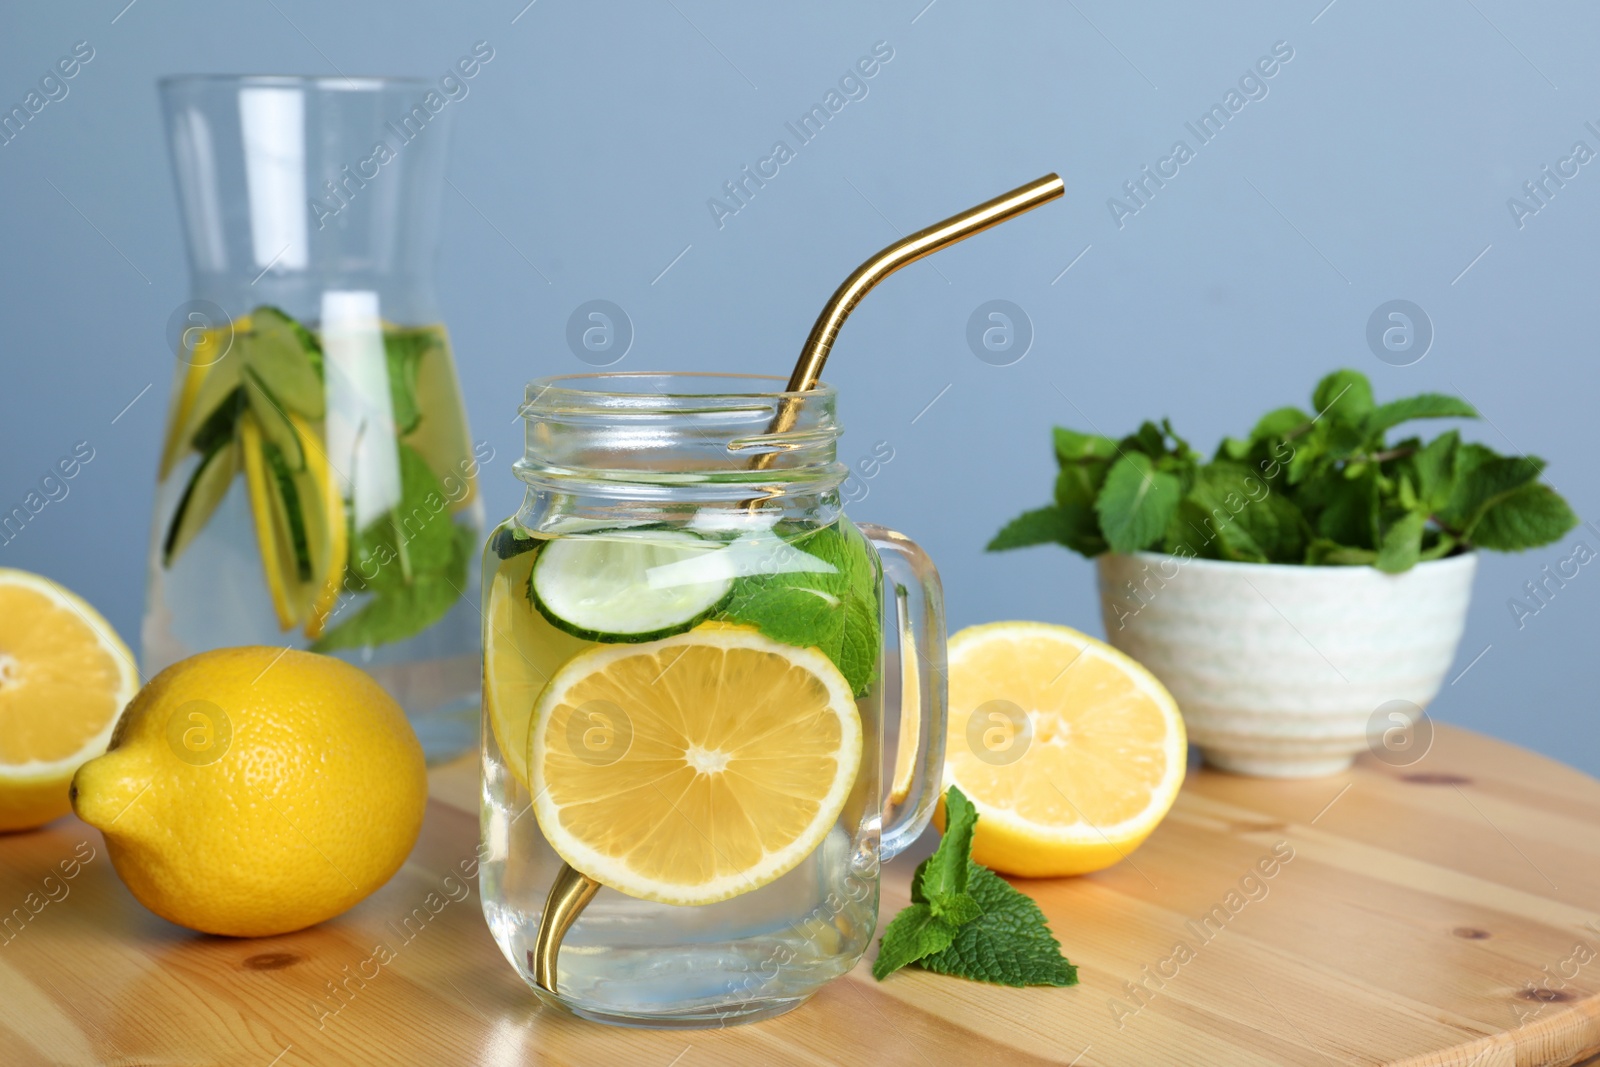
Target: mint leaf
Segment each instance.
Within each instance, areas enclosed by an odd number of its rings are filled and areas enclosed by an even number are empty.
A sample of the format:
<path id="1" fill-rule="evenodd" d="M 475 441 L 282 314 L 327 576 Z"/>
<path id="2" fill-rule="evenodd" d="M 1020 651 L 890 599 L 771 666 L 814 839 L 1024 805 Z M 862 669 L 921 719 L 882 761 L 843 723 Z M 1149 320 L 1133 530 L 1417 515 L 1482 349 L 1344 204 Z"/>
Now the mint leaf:
<path id="1" fill-rule="evenodd" d="M 1456 479 L 1448 501 L 1436 514 L 1442 524 L 1458 531 L 1468 532 L 1487 507 L 1496 497 L 1536 480 L 1544 468 L 1544 461 L 1536 457 L 1503 457 L 1481 444 L 1472 443 L 1460 446 L 1456 456 Z"/>
<path id="2" fill-rule="evenodd" d="M 394 512 L 395 524 L 413 571 L 430 571 L 446 565 L 450 558 L 455 527 L 443 484 L 420 453 L 408 445 L 397 442 L 401 487 L 401 499 Z"/>
<path id="3" fill-rule="evenodd" d="M 1359 425 L 1375 406 L 1370 382 L 1365 375 L 1355 370 L 1341 369 L 1326 376 L 1317 385 L 1313 394 L 1313 403 L 1319 420 L 1332 424 Z"/>
<path id="4" fill-rule="evenodd" d="M 1378 545 L 1377 514 L 1379 503 L 1379 488 L 1375 471 L 1370 466 L 1361 476 L 1353 479 L 1341 477 L 1310 483 L 1300 489 L 1299 498 L 1302 507 L 1310 517 L 1316 533 L 1326 539 L 1359 549 L 1376 549 Z"/>
<path id="5" fill-rule="evenodd" d="M 1288 406 L 1273 410 L 1260 418 L 1250 432 L 1250 442 L 1286 437 L 1295 431 L 1310 424 L 1312 417 L 1296 407 Z"/>
<path id="6" fill-rule="evenodd" d="M 971 862 L 968 879 L 969 890 L 982 912 L 976 919 L 960 926 L 948 946 L 917 959 L 918 966 L 942 974 L 1016 987 L 1036 985 L 1067 986 L 1077 984 L 1077 968 L 1061 955 L 1060 947 L 1036 903 L 990 870 Z"/>
<path id="7" fill-rule="evenodd" d="M 395 508 L 352 536 L 346 586 L 355 591 L 371 592 L 374 597 L 352 615 L 328 629 L 312 647 L 316 651 L 373 646 L 402 640 L 422 632 L 444 616 L 465 591 L 467 566 L 477 547 L 477 533 L 471 526 L 455 524 L 439 478 L 416 449 L 397 441 L 401 497 Z"/>
<path id="8" fill-rule="evenodd" d="M 1124 438 L 1117 446 L 1118 453 L 1122 455 L 1136 451 L 1153 458 L 1166 454 L 1165 434 L 1160 426 L 1148 420 L 1143 422 L 1135 433 Z"/>
<path id="9" fill-rule="evenodd" d="M 1056 480 L 1055 501 L 1059 510 L 1062 529 L 1060 539 L 1067 547 L 1088 557 L 1096 556 L 1106 551 L 1107 546 L 1095 509 L 1095 500 L 1104 482 L 1110 464 L 1098 459 L 1063 466 Z"/>
<path id="10" fill-rule="evenodd" d="M 1419 561 L 1422 544 L 1422 538 L 1427 517 L 1423 512 L 1413 511 L 1407 513 L 1392 525 L 1385 533 L 1373 564 L 1377 569 L 1389 573 L 1398 573 L 1409 569 Z"/>
<path id="11" fill-rule="evenodd" d="M 1454 429 L 1427 441 L 1416 435 L 1391 446 L 1384 442 L 1389 430 L 1415 419 L 1477 417 L 1475 407 L 1458 397 L 1431 392 L 1376 404 L 1366 375 L 1342 368 L 1316 383 L 1311 413 L 1290 405 L 1259 417 L 1248 436 L 1225 436 L 1206 463 L 1175 433 L 1169 420 L 1149 421 L 1119 440 L 1063 428 L 1053 431 L 1058 464 L 1053 506 L 1024 513 L 992 539 L 991 550 L 1056 541 L 1087 557 L 1146 549 L 1225 560 L 1322 565 L 1371 565 L 1392 573 L 1472 547 L 1512 551 L 1557 540 L 1578 521 L 1571 509 L 1549 485 L 1538 482 L 1545 462 L 1535 457 L 1504 457 L 1482 444 L 1465 444 Z"/>
<path id="12" fill-rule="evenodd" d="M 1417 492 L 1420 502 L 1430 509 L 1442 508 L 1448 503 L 1454 487 L 1456 475 L 1456 454 L 1459 447 L 1459 433 L 1453 430 L 1440 436 L 1418 451 L 1413 458 L 1411 466 L 1417 477 Z"/>
<path id="13" fill-rule="evenodd" d="M 373 646 L 404 640 L 425 630 L 443 617 L 464 593 L 467 579 L 467 566 L 476 544 L 476 532 L 469 526 L 454 527 L 448 558 L 443 567 L 414 574 L 410 582 L 374 589 L 373 597 L 353 615 L 330 628 L 310 648 L 317 652 Z"/>
<path id="14" fill-rule="evenodd" d="M 424 356 L 432 349 L 440 347 L 440 337 L 435 329 L 419 328 L 385 330 L 383 337 L 389 388 L 394 420 L 397 432 L 403 435 L 415 430 L 422 418 L 417 392 L 418 369 Z"/>
<path id="15" fill-rule="evenodd" d="M 886 927 L 881 941 L 879 954 L 873 965 L 872 972 L 875 978 L 881 981 L 896 970 L 948 947 L 957 935 L 957 925 L 934 915 L 929 904 L 913 904 L 899 913 Z"/>
<path id="16" fill-rule="evenodd" d="M 1346 546 L 1325 538 L 1319 538 L 1312 541 L 1308 548 L 1305 563 L 1312 566 L 1357 565 L 1371 565 L 1377 558 L 1377 552 L 1371 549 Z"/>
<path id="17" fill-rule="evenodd" d="M 1068 532 L 1065 517 L 1059 508 L 1052 505 L 1025 512 L 1012 520 L 996 534 L 986 546 L 986 551 L 1001 551 L 1047 543 L 1063 543 Z"/>
<path id="18" fill-rule="evenodd" d="M 912 962 L 943 974 L 1014 986 L 1075 984 L 1076 968 L 1060 955 L 1060 949 L 1035 902 L 969 857 L 972 838 L 978 819 L 975 806 L 953 785 L 945 796 L 945 832 L 936 851 L 919 865 L 912 882 L 912 903 L 887 925 L 872 972 L 879 981 Z"/>
<path id="19" fill-rule="evenodd" d="M 1054 448 L 1058 459 L 1063 465 L 1087 459 L 1108 461 L 1117 456 L 1117 443 L 1112 439 L 1095 434 L 1086 434 L 1056 426 L 1053 431 Z"/>
<path id="20" fill-rule="evenodd" d="M 1470 532 L 1471 540 L 1479 546 L 1500 551 L 1519 551 L 1556 541 L 1575 526 L 1579 520 L 1565 501 L 1548 486 L 1541 484 L 1527 484 L 1500 496 L 1486 508 Z"/>
<path id="21" fill-rule="evenodd" d="M 1419 561 L 1426 561 L 1445 557 L 1455 550 L 1460 542 L 1454 536 L 1439 530 L 1426 529 L 1423 536 L 1422 549 L 1419 555 Z"/>
<path id="22" fill-rule="evenodd" d="M 1363 432 L 1369 437 L 1380 435 L 1391 428 L 1413 419 L 1450 417 L 1477 418 L 1479 413 L 1472 405 L 1460 398 L 1443 394 L 1426 393 L 1389 402 L 1374 408 L 1366 415 L 1362 425 Z"/>
<path id="23" fill-rule="evenodd" d="M 968 863 L 977 816 L 975 806 L 953 785 L 945 797 L 945 830 L 937 850 L 918 868 L 913 883 L 912 900 L 938 904 L 942 898 L 966 894 L 968 877 Z"/>
<path id="24" fill-rule="evenodd" d="M 1216 540 L 1216 558 L 1256 562 L 1297 562 L 1303 556 L 1307 539 L 1306 524 L 1299 510 L 1248 468 L 1222 460 L 1201 469 L 1186 501 L 1192 501 L 1202 512 L 1197 525 L 1205 541 Z"/>
<path id="25" fill-rule="evenodd" d="M 520 537 L 514 526 L 508 522 L 497 529 L 489 540 L 489 546 L 499 560 L 505 560 L 532 550 L 539 545 L 541 539 L 534 537 Z"/>
<path id="26" fill-rule="evenodd" d="M 754 626 L 771 639 L 799 647 L 817 647 L 837 665 L 857 697 L 866 694 L 877 675 L 881 643 L 878 563 L 874 552 L 854 526 L 844 521 L 802 535 L 787 543 L 823 561 L 823 568 L 743 576 L 736 579 L 728 601 L 718 616 L 724 620 Z"/>
<path id="27" fill-rule="evenodd" d="M 1100 526 L 1111 551 L 1128 554 L 1150 546 L 1160 538 L 1177 508 L 1181 493 L 1181 482 L 1174 474 L 1156 471 L 1149 455 L 1130 451 L 1111 465 L 1096 502 Z"/>

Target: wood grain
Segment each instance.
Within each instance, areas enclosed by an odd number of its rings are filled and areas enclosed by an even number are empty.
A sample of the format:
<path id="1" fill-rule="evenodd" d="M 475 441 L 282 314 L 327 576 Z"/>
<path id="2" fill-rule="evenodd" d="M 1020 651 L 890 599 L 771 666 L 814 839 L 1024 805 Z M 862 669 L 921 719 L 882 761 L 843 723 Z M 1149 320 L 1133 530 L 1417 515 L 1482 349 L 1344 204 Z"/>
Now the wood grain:
<path id="1" fill-rule="evenodd" d="M 1004 990 L 909 970 L 876 984 L 864 964 L 790 1015 L 724 1031 L 623 1031 L 542 1010 L 501 956 L 482 921 L 474 885 L 446 881 L 476 845 L 476 769 L 469 761 L 437 769 L 424 835 L 406 866 L 384 889 L 343 917 L 301 934 L 249 941 L 200 936 L 152 917 L 118 883 L 97 833 L 70 817 L 39 831 L 0 837 L 0 915 L 21 908 L 0 931 L 0 1061 L 8 1065 L 597 1064 L 1008 1064 L 1413 1065 L 1492 1067 L 1578 1063 L 1600 1052 L 1600 782 L 1544 758 L 1466 731 L 1441 727 L 1428 757 L 1400 770 L 1364 758 L 1347 776 L 1281 783 L 1195 770 L 1170 818 L 1126 863 L 1091 877 L 1018 883 L 1038 900 L 1083 978 L 1074 989 Z M 886 870 L 884 911 L 906 904 L 910 856 Z M 394 952 L 386 964 L 372 960 L 380 941 Z"/>

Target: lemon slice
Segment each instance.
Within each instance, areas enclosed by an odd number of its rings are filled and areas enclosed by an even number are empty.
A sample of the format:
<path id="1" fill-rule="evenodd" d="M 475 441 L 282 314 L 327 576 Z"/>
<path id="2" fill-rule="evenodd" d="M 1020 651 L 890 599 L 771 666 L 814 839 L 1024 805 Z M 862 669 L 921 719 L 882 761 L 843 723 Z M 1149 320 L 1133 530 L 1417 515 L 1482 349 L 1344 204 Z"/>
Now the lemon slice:
<path id="1" fill-rule="evenodd" d="M 321 440 L 305 419 L 290 412 L 289 418 L 303 454 L 306 468 L 298 477 L 303 489 L 304 509 L 313 566 L 313 583 L 319 582 L 305 624 L 305 633 L 308 639 L 315 640 L 321 637 L 328 619 L 337 604 L 348 556 L 348 530 L 342 494 L 334 477 Z"/>
<path id="2" fill-rule="evenodd" d="M 795 867 L 826 838 L 852 790 L 862 753 L 862 725 L 849 686 L 834 664 L 818 650 L 782 645 L 749 628 L 713 623 L 654 643 L 597 647 L 572 659 L 555 675 L 538 701 L 531 730 L 529 764 L 536 817 L 549 843 L 572 867 L 629 896 L 681 905 L 704 905 L 734 897 L 771 882 Z"/>
<path id="3" fill-rule="evenodd" d="M 0 831 L 32 828 L 68 812 L 68 784 L 78 766 L 105 751 L 118 715 L 140 686 L 133 656 L 106 620 L 82 599 L 47 579 L 22 571 L 0 568 Z"/>
<path id="4" fill-rule="evenodd" d="M 484 619 L 483 646 L 485 650 L 484 701 L 494 738 L 516 782 L 528 785 L 527 762 L 529 724 L 539 695 L 564 662 L 593 645 L 556 628 L 534 609 L 527 596 L 529 576 L 537 552 L 529 551 L 503 562 L 491 582 Z"/>
<path id="5" fill-rule="evenodd" d="M 215 404 L 238 382 L 237 359 L 212 381 L 212 387 L 206 391 L 213 405 L 197 411 L 203 386 L 211 377 L 211 371 L 220 365 L 229 353 L 234 335 L 250 330 L 251 318 L 246 314 L 228 326 L 203 328 L 193 332 L 194 343 L 175 384 L 159 470 L 159 478 L 164 481 L 189 443 L 199 421 L 196 416 L 209 414 Z"/>
<path id="6" fill-rule="evenodd" d="M 974 859 L 1000 872 L 1028 877 L 1085 873 L 1112 865 L 1145 840 L 1173 804 L 1186 770 L 1186 734 L 1176 703 L 1159 681 L 1139 664 L 1114 648 L 1068 627 L 1028 622 L 999 622 L 961 630 L 948 642 L 950 737 L 946 757 L 946 778 L 973 801 L 979 814 L 972 854 Z"/>
<path id="7" fill-rule="evenodd" d="M 239 444 L 265 580 L 281 630 L 290 630 L 309 613 L 312 593 L 306 582 L 301 580 L 301 548 L 306 549 L 305 576 L 310 578 L 309 545 L 305 538 L 304 519 L 298 508 L 298 496 L 293 503 L 284 498 L 284 483 L 290 480 L 290 472 L 279 469 L 253 413 L 245 411 L 238 419 Z"/>

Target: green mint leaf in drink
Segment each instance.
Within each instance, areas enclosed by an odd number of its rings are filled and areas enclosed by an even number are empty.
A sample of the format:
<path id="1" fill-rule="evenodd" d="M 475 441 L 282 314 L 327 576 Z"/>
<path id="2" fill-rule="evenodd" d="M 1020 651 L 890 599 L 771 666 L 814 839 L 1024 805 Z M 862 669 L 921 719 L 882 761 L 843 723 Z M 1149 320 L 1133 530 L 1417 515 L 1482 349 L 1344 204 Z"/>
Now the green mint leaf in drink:
<path id="1" fill-rule="evenodd" d="M 407 444 L 396 442 L 399 461 L 401 499 L 394 512 L 396 525 L 406 548 L 412 569 L 420 571 L 436 570 L 450 562 L 455 534 L 455 525 L 442 482 L 422 456 Z"/>
<path id="2" fill-rule="evenodd" d="M 424 355 L 440 344 L 440 335 L 432 328 L 403 328 L 385 331 L 383 338 L 391 402 L 396 431 L 404 436 L 416 429 L 423 417 L 418 397 L 418 372 Z"/>
<path id="3" fill-rule="evenodd" d="M 948 947 L 956 936 L 958 926 L 933 914 L 931 907 L 926 904 L 912 904 L 897 915 L 886 927 L 881 942 L 879 954 L 873 965 L 872 972 L 875 978 L 880 981 L 905 966 Z"/>
<path id="4" fill-rule="evenodd" d="M 1151 546 L 1161 537 L 1176 510 L 1182 494 L 1181 482 L 1173 474 L 1157 471 L 1150 456 L 1142 452 L 1128 452 L 1111 465 L 1096 503 L 1100 526 L 1111 551 L 1129 553 Z"/>
<path id="5" fill-rule="evenodd" d="M 1060 947 L 1035 901 L 980 864 L 970 863 L 968 887 L 981 912 L 971 921 L 960 925 L 948 946 L 916 960 L 918 966 L 937 973 L 1008 986 L 1070 986 L 1078 983 L 1076 967 L 1061 954 Z"/>
<path id="6" fill-rule="evenodd" d="M 759 554 L 772 557 L 771 571 L 758 561 L 752 572 L 738 577 L 719 618 L 755 627 L 774 640 L 799 647 L 817 647 L 837 665 L 856 696 L 864 695 L 876 678 L 881 640 L 878 569 L 875 554 L 860 533 L 847 523 L 837 523 L 790 538 L 780 526 L 771 535 L 782 539 Z"/>
<path id="7" fill-rule="evenodd" d="M 489 546 L 499 559 L 505 560 L 535 549 L 540 543 L 540 538 L 520 536 L 514 527 L 508 523 L 503 525 L 496 530 L 489 540 Z"/>
<path id="8" fill-rule="evenodd" d="M 1427 441 L 1418 436 L 1387 444 L 1387 431 L 1418 419 L 1478 417 L 1475 407 L 1457 396 L 1427 393 L 1376 404 L 1367 376 L 1346 368 L 1325 376 L 1314 388 L 1310 412 L 1291 405 L 1274 409 L 1259 418 L 1247 436 L 1225 436 L 1207 463 L 1191 451 L 1166 419 L 1146 422 L 1107 449 L 1108 437 L 1057 427 L 1052 437 L 1058 466 L 1053 505 L 1026 512 L 1003 527 L 987 547 L 996 551 L 1057 542 L 1087 557 L 1144 550 L 1224 561 L 1321 566 L 1372 566 L 1390 573 L 1478 548 L 1511 552 L 1550 543 L 1579 521 L 1553 488 L 1539 482 L 1545 461 L 1529 456 L 1504 457 L 1481 443 L 1463 443 L 1456 429 Z"/>
<path id="9" fill-rule="evenodd" d="M 476 549 L 476 535 L 469 526 L 455 526 L 446 558 L 437 568 L 413 573 L 410 581 L 371 586 L 375 594 L 360 608 L 343 619 L 335 612 L 331 625 L 311 647 L 318 652 L 374 646 L 402 640 L 420 633 L 444 617 L 466 589 L 467 569 Z M 399 572 L 398 564 L 390 564 L 384 571 Z"/>

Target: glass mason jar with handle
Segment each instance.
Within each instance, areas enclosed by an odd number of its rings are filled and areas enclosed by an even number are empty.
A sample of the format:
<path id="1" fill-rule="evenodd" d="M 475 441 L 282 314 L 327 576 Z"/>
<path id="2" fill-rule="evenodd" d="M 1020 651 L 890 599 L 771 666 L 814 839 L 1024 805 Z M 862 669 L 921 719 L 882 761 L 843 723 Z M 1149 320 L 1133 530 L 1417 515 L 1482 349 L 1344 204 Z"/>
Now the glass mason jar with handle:
<path id="1" fill-rule="evenodd" d="M 829 386 L 785 394 L 782 378 L 680 374 L 596 374 L 535 380 L 525 394 L 526 454 L 515 470 L 527 487 L 522 508 L 492 532 L 483 558 L 484 689 L 481 894 L 488 923 L 503 952 L 541 998 L 597 1021 L 663 1026 L 707 1026 L 766 1017 L 791 1008 L 858 963 L 877 927 L 879 867 L 923 831 L 939 795 L 945 742 L 944 621 L 939 579 L 922 550 L 895 532 L 850 523 L 841 510 L 834 393 Z M 899 733 L 898 759 L 885 753 L 885 710 Z M 780 405 L 792 412 L 792 425 L 772 431 Z"/>
<path id="2" fill-rule="evenodd" d="M 430 82 L 410 79 L 186 76 L 164 79 L 161 90 L 193 277 L 192 298 L 173 312 L 167 338 L 178 359 L 159 471 L 141 651 L 146 674 L 208 647 L 274 643 L 342 655 L 371 672 L 406 709 L 431 759 L 471 747 L 479 699 L 477 613 L 465 594 L 483 523 L 476 475 L 489 456 L 470 439 L 448 338 L 437 313 L 431 277 L 450 112 Z"/>

